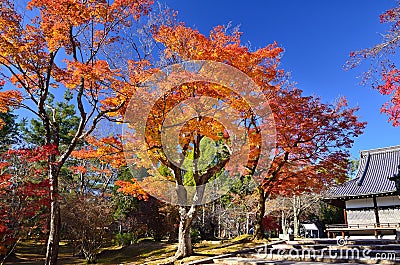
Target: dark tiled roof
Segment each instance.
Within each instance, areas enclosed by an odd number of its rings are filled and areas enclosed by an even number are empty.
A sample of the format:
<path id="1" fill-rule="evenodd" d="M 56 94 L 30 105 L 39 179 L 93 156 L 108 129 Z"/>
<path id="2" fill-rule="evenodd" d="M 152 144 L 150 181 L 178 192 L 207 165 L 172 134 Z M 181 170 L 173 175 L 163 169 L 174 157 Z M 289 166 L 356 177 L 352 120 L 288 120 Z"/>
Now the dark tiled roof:
<path id="1" fill-rule="evenodd" d="M 400 165 L 400 146 L 391 147 L 362 151 L 360 153 L 360 163 L 355 178 L 333 189 L 328 192 L 328 197 L 350 197 L 374 194 L 384 194 L 396 192 L 395 182 L 388 179 L 398 172 L 398 165 Z"/>

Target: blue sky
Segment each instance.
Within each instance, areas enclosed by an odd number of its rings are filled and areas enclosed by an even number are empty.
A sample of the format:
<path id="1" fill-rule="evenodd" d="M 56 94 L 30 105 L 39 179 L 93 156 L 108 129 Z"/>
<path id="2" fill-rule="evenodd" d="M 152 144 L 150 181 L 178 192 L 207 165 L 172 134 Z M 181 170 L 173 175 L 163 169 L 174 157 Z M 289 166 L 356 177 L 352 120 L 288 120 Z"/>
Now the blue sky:
<path id="1" fill-rule="evenodd" d="M 233 0 L 229 1 L 207 0 L 166 0 L 167 5 L 178 12 L 178 18 L 188 26 L 198 29 L 201 33 L 206 34 L 216 25 L 225 25 L 231 22 L 233 26 L 240 25 L 240 29 L 243 33 L 243 42 L 250 42 L 253 48 L 260 48 L 276 40 L 285 50 L 280 67 L 291 72 L 292 80 L 296 82 L 306 95 L 312 94 L 320 96 L 324 102 L 332 102 L 340 96 L 345 96 L 351 106 L 359 106 L 361 119 L 369 123 L 363 135 L 356 139 L 354 146 L 351 151 L 353 157 L 358 158 L 360 150 L 364 150 L 400 144 L 400 128 L 394 128 L 387 122 L 387 118 L 384 114 L 380 114 L 380 107 L 387 99 L 371 88 L 360 84 L 360 77 L 369 64 L 365 63 L 359 68 L 347 71 L 342 69 L 351 51 L 373 46 L 381 40 L 380 34 L 388 30 L 388 25 L 379 24 L 379 15 L 388 9 L 396 6 L 396 0 L 337 0 L 333 1 L 317 0 L 285 0 L 279 1 L 263 0 L 241 1 Z"/>

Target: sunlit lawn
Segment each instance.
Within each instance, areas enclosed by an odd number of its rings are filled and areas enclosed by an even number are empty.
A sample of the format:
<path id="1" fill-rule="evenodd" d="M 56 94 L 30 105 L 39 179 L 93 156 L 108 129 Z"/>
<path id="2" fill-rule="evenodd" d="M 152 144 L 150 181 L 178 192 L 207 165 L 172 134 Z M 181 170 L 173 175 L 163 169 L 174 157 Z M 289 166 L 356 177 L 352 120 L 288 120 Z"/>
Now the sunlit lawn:
<path id="1" fill-rule="evenodd" d="M 149 239 L 145 239 L 134 245 L 126 247 L 110 247 L 102 250 L 98 257 L 97 264 L 158 264 L 167 263 L 174 254 L 176 247 L 176 243 L 156 242 Z M 205 258 L 236 251 L 255 246 L 263 242 L 253 242 L 249 240 L 249 236 L 242 236 L 236 239 L 221 241 L 213 241 L 215 242 L 205 241 L 194 244 L 195 253 L 192 257 L 186 258 L 182 262 L 186 262 Z M 16 254 L 12 257 L 8 258 L 5 264 L 19 264 L 32 265 L 43 264 L 45 249 L 45 244 L 42 242 L 25 241 L 20 243 L 16 250 Z M 62 243 L 60 247 L 59 264 L 86 264 L 84 259 L 72 256 L 72 249 L 67 243 Z M 175 263 L 179 264 L 181 261 Z"/>

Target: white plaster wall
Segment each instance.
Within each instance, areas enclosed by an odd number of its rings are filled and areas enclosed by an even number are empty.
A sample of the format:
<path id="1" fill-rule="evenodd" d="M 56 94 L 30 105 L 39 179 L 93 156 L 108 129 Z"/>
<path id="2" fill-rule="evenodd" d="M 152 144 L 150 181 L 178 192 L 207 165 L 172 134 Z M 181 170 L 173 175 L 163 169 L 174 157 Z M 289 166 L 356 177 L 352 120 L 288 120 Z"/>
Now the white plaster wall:
<path id="1" fill-rule="evenodd" d="M 400 209 L 380 209 L 379 212 L 379 220 L 381 224 L 388 223 L 400 223 Z"/>
<path id="2" fill-rule="evenodd" d="M 371 198 L 365 198 L 363 199 L 354 199 L 346 201 L 346 209 L 364 208 L 365 207 L 373 207 L 373 199 Z"/>
<path id="3" fill-rule="evenodd" d="M 353 210 L 348 210 L 347 213 L 347 221 L 349 225 L 354 224 L 373 224 L 376 222 L 375 215 L 373 210 L 365 210 L 361 211 Z"/>
<path id="4" fill-rule="evenodd" d="M 391 206 L 396 205 L 400 206 L 400 200 L 398 196 L 392 196 L 388 197 L 376 197 L 378 206 Z"/>

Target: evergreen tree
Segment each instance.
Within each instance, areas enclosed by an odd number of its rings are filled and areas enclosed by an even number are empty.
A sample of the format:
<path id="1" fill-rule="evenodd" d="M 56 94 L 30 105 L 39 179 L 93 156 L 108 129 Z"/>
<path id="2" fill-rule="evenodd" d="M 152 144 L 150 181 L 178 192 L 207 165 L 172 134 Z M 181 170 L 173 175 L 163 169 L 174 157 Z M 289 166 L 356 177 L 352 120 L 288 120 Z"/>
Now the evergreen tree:
<path id="1" fill-rule="evenodd" d="M 2 153 L 9 149 L 11 145 L 16 144 L 19 140 L 19 138 L 18 127 L 16 123 L 17 115 L 16 115 L 11 112 L 4 113 L 0 112 L 0 119 L 5 123 L 3 127 L 0 130 L 0 153 Z"/>
<path id="2" fill-rule="evenodd" d="M 53 113 L 49 113 L 49 115 L 55 115 L 58 125 L 60 133 L 60 147 L 62 148 L 70 143 L 74 136 L 74 133 L 77 129 L 79 125 L 79 119 L 77 115 L 76 116 L 75 106 L 70 102 L 73 98 L 71 91 L 67 90 L 64 94 L 64 101 L 60 102 L 54 102 L 54 96 L 49 97 L 47 103 L 51 108 Z M 44 129 L 42 121 L 38 119 L 31 119 L 28 124 L 27 119 L 22 119 L 21 126 L 23 133 L 24 140 L 29 144 L 40 146 L 44 145 L 45 141 L 44 136 Z"/>

